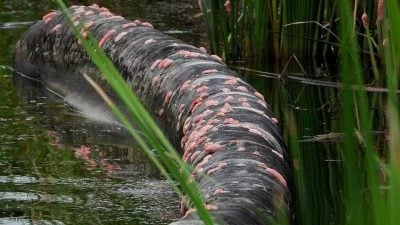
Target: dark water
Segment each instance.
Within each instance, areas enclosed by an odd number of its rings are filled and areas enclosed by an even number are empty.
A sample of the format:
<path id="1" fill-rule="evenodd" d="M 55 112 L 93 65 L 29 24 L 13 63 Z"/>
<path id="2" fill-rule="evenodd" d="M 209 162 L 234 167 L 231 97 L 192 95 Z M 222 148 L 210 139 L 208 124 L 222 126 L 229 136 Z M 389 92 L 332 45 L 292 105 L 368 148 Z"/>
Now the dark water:
<path id="1" fill-rule="evenodd" d="M 12 72 L 6 67 L 11 65 L 13 47 L 20 36 L 32 21 L 38 20 L 50 10 L 57 7 L 51 1 L 4 0 L 0 2 L 0 224 L 167 224 L 179 217 L 179 200 L 160 175 L 157 170 L 122 129 L 115 125 L 103 124 L 87 120 L 81 115 L 63 104 L 63 100 L 41 88 L 32 88 L 16 89 L 12 82 Z M 69 1 L 70 4 L 91 4 L 95 2 L 129 19 L 139 19 L 151 22 L 158 29 L 198 46 L 204 45 L 205 38 L 200 28 L 202 20 L 196 2 L 192 1 L 112 0 L 114 1 Z"/>

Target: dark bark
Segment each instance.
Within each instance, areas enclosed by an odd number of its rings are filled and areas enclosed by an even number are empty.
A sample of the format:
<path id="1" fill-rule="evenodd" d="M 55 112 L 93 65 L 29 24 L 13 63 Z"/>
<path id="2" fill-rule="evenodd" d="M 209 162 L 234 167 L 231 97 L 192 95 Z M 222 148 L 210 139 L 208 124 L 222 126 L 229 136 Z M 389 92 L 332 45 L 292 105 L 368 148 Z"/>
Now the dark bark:
<path id="1" fill-rule="evenodd" d="M 278 210 L 289 212 L 289 190 L 287 184 L 288 174 L 287 155 L 278 126 L 263 98 L 255 89 L 238 77 L 236 73 L 219 61 L 217 57 L 208 55 L 200 49 L 168 36 L 152 28 L 150 24 L 138 21 L 132 22 L 118 16 L 114 16 L 106 9 L 95 6 L 88 7 L 70 7 L 75 20 L 82 22 L 93 35 L 117 67 L 126 81 L 141 99 L 143 103 L 157 120 L 174 145 L 181 153 L 185 161 L 194 165 L 196 169 L 193 175 L 199 183 L 207 207 L 218 222 L 229 224 L 268 224 L 271 219 L 276 219 Z M 59 11 L 46 16 L 27 31 L 17 44 L 14 57 L 15 68 L 22 73 L 42 80 L 65 95 L 74 93 L 85 99 L 100 102 L 99 98 L 79 74 L 85 72 L 92 76 L 111 94 L 110 88 L 101 77 L 70 30 L 64 18 Z M 184 217 L 173 224 L 201 224 L 193 210 L 187 210 L 190 206 L 183 206 Z"/>

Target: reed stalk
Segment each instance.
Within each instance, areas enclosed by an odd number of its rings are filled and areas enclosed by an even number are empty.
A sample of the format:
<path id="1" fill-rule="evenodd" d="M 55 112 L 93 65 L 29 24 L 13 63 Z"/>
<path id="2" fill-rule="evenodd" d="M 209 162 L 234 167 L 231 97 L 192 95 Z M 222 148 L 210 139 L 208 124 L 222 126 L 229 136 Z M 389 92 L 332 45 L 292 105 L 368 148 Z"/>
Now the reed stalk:
<path id="1" fill-rule="evenodd" d="M 315 181 L 307 176 L 325 176 L 307 164 L 309 159 L 317 159 L 317 150 L 306 153 L 304 145 L 296 143 L 301 134 L 302 126 L 310 127 L 315 115 L 309 114 L 286 113 L 285 129 L 288 143 L 292 151 L 293 167 L 295 172 L 297 216 L 296 224 L 318 224 L 322 221 L 312 217 L 317 215 L 333 216 L 335 224 L 400 224 L 400 190 L 400 123 L 398 97 L 400 46 L 400 27 L 394 22 L 400 20 L 400 6 L 397 0 L 336 0 L 332 1 L 280 0 L 259 0 L 249 1 L 243 0 L 236 3 L 235 13 L 229 15 L 230 21 L 236 25 L 229 28 L 228 36 L 235 34 L 235 38 L 217 37 L 231 42 L 231 49 L 225 50 L 226 46 L 214 52 L 223 52 L 227 61 L 242 61 L 246 70 L 260 70 L 266 73 L 279 73 L 288 72 L 286 63 L 295 55 L 299 58 L 300 65 L 309 60 L 316 66 L 323 62 L 327 68 L 332 64 L 339 66 L 339 77 L 343 88 L 338 92 L 330 90 L 330 95 L 339 95 L 340 99 L 337 103 L 340 107 L 339 115 L 340 123 L 332 122 L 331 131 L 345 134 L 342 142 L 332 149 L 338 157 L 340 167 L 335 170 L 338 174 L 333 176 L 342 186 L 344 194 L 342 203 L 346 206 L 341 205 L 340 201 L 328 203 L 323 201 L 331 198 L 328 193 L 307 193 Z M 282 89 L 276 81 L 258 80 L 249 72 L 246 77 L 251 82 L 256 83 L 256 87 L 269 99 L 274 111 L 288 111 L 287 106 L 282 101 Z M 372 83 L 377 87 L 384 87 L 385 81 L 388 94 L 368 93 L 364 91 L 365 82 Z M 326 199 L 319 203 L 335 205 L 335 215 L 324 214 L 325 206 L 316 206 L 317 199 Z M 387 140 L 372 135 L 374 129 L 388 129 Z M 306 69 L 305 76 L 313 72 L 306 66 L 300 66 Z M 313 101 L 300 101 L 303 107 Z M 203 8 L 203 13 L 215 9 Z M 226 14 L 220 7 L 217 13 Z M 294 88 L 290 93 L 296 92 L 301 90 Z M 387 114 L 383 109 L 386 101 Z M 218 40 L 214 36 L 209 39 Z M 370 18 L 365 22 L 366 15 Z M 233 48 L 241 50 L 236 52 Z"/>

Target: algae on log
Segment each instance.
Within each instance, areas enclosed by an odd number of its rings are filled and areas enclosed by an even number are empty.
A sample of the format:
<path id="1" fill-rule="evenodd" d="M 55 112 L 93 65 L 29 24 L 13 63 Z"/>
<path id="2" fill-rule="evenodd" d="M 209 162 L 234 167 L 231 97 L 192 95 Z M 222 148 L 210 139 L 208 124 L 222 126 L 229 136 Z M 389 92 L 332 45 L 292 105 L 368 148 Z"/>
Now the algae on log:
<path id="1" fill-rule="evenodd" d="M 262 95 L 221 62 L 219 57 L 207 54 L 204 49 L 200 49 L 157 31 L 147 22 L 129 21 L 108 11 L 109 9 L 93 6 L 74 6 L 69 9 L 73 16 L 73 20 L 82 22 L 87 30 L 98 40 L 100 45 L 116 66 L 126 81 L 152 114 L 168 136 L 170 140 L 181 153 L 184 160 L 196 167 L 193 175 L 199 183 L 204 201 L 216 221 L 222 224 L 265 224 L 278 217 L 278 211 L 289 212 L 290 192 L 287 183 L 289 173 L 286 152 L 279 129 Z M 102 111 L 100 104 L 101 100 L 81 75 L 83 72 L 89 74 L 106 89 L 107 93 L 113 96 L 111 89 L 100 75 L 71 31 L 63 15 L 59 12 L 51 12 L 27 31 L 17 44 L 14 56 L 14 67 L 18 71 L 42 81 L 71 100 L 70 104 L 91 103 Z M 183 218 L 172 224 L 202 224 L 195 212 L 183 203 L 181 207 Z"/>

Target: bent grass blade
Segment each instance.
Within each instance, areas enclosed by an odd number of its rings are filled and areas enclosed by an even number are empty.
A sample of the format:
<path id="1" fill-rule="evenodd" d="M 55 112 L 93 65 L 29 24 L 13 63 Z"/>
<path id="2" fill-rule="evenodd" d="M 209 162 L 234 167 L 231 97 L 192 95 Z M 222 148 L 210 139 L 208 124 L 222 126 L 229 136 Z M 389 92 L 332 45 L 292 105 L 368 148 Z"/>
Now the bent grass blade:
<path id="1" fill-rule="evenodd" d="M 197 211 L 197 213 L 204 223 L 208 225 L 214 224 L 212 219 L 203 202 L 198 187 L 194 181 L 189 181 L 189 177 L 191 173 L 191 168 L 183 161 L 147 111 L 136 96 L 124 81 L 111 61 L 104 52 L 98 45 L 96 40 L 89 34 L 87 41 L 80 33 L 78 27 L 74 25 L 71 19 L 71 15 L 66 6 L 62 0 L 55 0 L 64 15 L 73 32 L 80 42 L 94 63 L 102 73 L 113 89 L 121 99 L 128 110 L 132 118 L 135 123 L 145 135 L 151 145 L 157 152 L 161 160 L 156 165 L 171 183 L 176 191 L 179 189 L 174 181 L 178 182 L 184 193 L 188 195 Z M 144 145 L 144 140 L 132 130 L 132 124 L 128 125 L 128 121 L 115 106 L 112 110 L 125 126 L 138 143 L 142 143 L 146 150 L 145 151 L 152 160 L 159 160 L 156 158 L 152 158 L 150 148 Z M 170 172 L 172 176 L 167 175 L 166 171 Z"/>

